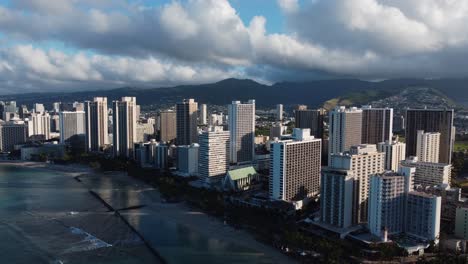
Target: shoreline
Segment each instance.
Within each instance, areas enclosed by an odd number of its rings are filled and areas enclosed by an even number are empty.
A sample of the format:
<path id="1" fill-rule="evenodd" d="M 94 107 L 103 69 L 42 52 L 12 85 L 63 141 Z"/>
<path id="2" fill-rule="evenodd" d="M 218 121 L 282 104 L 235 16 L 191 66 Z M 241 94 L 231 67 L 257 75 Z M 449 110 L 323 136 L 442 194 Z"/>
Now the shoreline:
<path id="1" fill-rule="evenodd" d="M 0 165 L 29 167 L 28 168 L 45 170 L 53 172 L 59 172 L 74 178 L 81 176 L 88 177 L 110 177 L 114 176 L 129 185 L 138 184 L 158 193 L 160 199 L 153 200 L 146 206 L 146 210 L 150 210 L 158 214 L 158 217 L 168 222 L 173 222 L 187 227 L 199 233 L 204 236 L 246 247 L 271 258 L 279 263 L 297 263 L 295 260 L 285 255 L 277 249 L 269 245 L 255 240 L 254 236 L 246 231 L 241 229 L 237 229 L 224 223 L 219 219 L 213 216 L 208 215 L 200 210 L 190 207 L 186 202 L 174 203 L 169 203 L 163 202 L 158 189 L 153 187 L 138 179 L 128 176 L 126 172 L 116 172 L 112 174 L 97 172 L 93 169 L 82 165 L 61 165 L 36 162 L 8 161 L 0 161 Z M 121 217 L 125 218 L 126 213 L 121 213 Z M 159 249 L 155 248 L 156 252 Z"/>

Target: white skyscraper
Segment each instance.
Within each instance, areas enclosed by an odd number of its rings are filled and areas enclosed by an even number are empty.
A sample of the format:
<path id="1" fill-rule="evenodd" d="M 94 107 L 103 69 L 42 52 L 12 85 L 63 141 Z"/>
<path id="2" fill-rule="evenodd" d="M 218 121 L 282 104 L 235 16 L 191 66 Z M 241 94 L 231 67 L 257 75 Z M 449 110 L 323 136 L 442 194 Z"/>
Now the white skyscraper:
<path id="1" fill-rule="evenodd" d="M 63 143 L 67 141 L 74 136 L 85 136 L 85 111 L 68 112 L 70 111 L 64 111 L 59 113 L 60 125 L 60 142 Z"/>
<path id="2" fill-rule="evenodd" d="M 283 105 L 281 104 L 277 104 L 276 107 L 276 120 L 278 121 L 282 121 L 283 119 Z"/>
<path id="3" fill-rule="evenodd" d="M 85 102 L 86 124 L 86 147 L 87 151 L 100 151 L 105 145 L 109 144 L 108 127 L 108 112 L 107 97 L 95 97 L 92 102 L 88 101 Z"/>
<path id="4" fill-rule="evenodd" d="M 310 129 L 301 129 L 295 128 L 293 132 L 293 139 L 287 140 L 277 140 L 271 143 L 270 166 L 269 195 L 271 199 L 290 201 L 300 201 L 304 199 L 318 194 L 320 190 L 321 151 L 321 139 L 317 139 L 310 135 Z"/>
<path id="5" fill-rule="evenodd" d="M 434 241 L 437 243 L 439 239 L 440 229 L 441 208 L 442 204 L 441 197 L 429 194 L 414 191 L 407 194 L 407 198 L 405 220 L 406 220 L 405 229 L 405 233 L 411 236 L 430 241 Z"/>
<path id="6" fill-rule="evenodd" d="M 43 104 L 35 103 L 33 106 L 33 112 L 38 113 L 43 113 L 45 112 L 45 108 Z"/>
<path id="7" fill-rule="evenodd" d="M 114 156 L 132 157 L 133 153 L 134 143 L 136 143 L 137 110 L 136 99 L 135 97 L 122 97 L 121 101 L 113 101 L 113 146 Z"/>
<path id="8" fill-rule="evenodd" d="M 422 130 L 417 130 L 417 142 L 416 155 L 420 162 L 430 162 L 437 163 L 439 162 L 440 140 L 440 132 L 430 132 L 426 133 Z"/>
<path id="9" fill-rule="evenodd" d="M 353 223 L 362 223 L 367 221 L 369 186 L 370 176 L 373 175 L 384 172 L 384 160 L 385 154 L 377 151 L 376 146 L 374 145 L 360 145 L 351 147 L 350 151 L 344 153 L 331 155 L 330 166 L 331 168 L 351 171 L 351 172 L 356 182 L 354 192 L 354 202 Z"/>
<path id="10" fill-rule="evenodd" d="M 349 150 L 351 146 L 353 146 L 361 144 L 362 126 L 362 110 L 355 108 L 346 109 L 345 107 L 337 107 L 329 113 L 329 155 L 342 153 Z"/>
<path id="11" fill-rule="evenodd" d="M 208 120 L 207 115 L 207 105 L 205 104 L 201 104 L 200 107 L 200 111 L 199 109 L 200 113 L 199 120 L 200 125 L 207 125 Z"/>
<path id="12" fill-rule="evenodd" d="M 377 145 L 379 153 L 380 152 L 386 153 L 385 154 L 385 168 L 386 170 L 397 171 L 399 167 L 400 162 L 406 158 L 406 147 L 405 143 L 403 143 L 396 141 L 385 141 L 387 142 L 382 142 Z"/>
<path id="13" fill-rule="evenodd" d="M 51 121 L 50 114 L 46 113 L 35 112 L 30 114 L 30 118 L 28 122 L 28 137 L 35 136 L 43 137 L 44 141 L 45 140 L 51 139 L 50 138 L 51 127 L 50 129 Z"/>
<path id="14" fill-rule="evenodd" d="M 450 185 L 451 179 L 451 174 L 452 164 L 437 163 L 423 162 L 418 161 L 418 157 L 411 157 L 401 162 L 401 167 L 416 168 L 414 179 L 414 184 L 424 186 L 422 187 L 441 185 Z"/>
<path id="15" fill-rule="evenodd" d="M 384 231 L 391 235 L 400 233 L 404 231 L 404 219 L 405 197 L 405 182 L 411 182 L 404 179 L 411 176 L 404 176 L 399 173 L 391 172 L 385 172 L 387 173 L 372 175 L 370 178 L 370 186 L 368 220 L 368 227 L 371 233 L 377 236 L 381 237 L 383 231 Z"/>
<path id="16" fill-rule="evenodd" d="M 230 136 L 230 159 L 231 163 L 245 163 L 252 162 L 254 157 L 255 149 L 254 145 L 255 141 L 255 100 L 249 100 L 248 103 L 242 103 L 239 101 L 233 101 L 232 104 L 228 105 L 229 126 Z"/>
<path id="17" fill-rule="evenodd" d="M 213 179 L 217 180 L 220 176 L 224 176 L 227 172 L 229 168 L 229 131 L 223 131 L 223 127 L 211 127 L 206 131 L 202 132 L 199 137 L 200 150 L 199 153 L 199 176 L 206 179 Z"/>

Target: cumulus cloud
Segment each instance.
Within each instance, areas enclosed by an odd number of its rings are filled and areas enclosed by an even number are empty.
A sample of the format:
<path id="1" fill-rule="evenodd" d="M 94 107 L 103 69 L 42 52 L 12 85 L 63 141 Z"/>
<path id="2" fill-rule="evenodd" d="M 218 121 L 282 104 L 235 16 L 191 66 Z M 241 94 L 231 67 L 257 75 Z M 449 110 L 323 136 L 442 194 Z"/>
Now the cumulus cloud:
<path id="1" fill-rule="evenodd" d="M 19 45 L 14 47 L 0 50 L 0 87 L 4 90 L 21 88 L 23 92 L 30 91 L 36 91 L 40 89 L 57 90 L 83 88 L 85 85 L 88 89 L 105 88 L 112 88 L 118 85 L 149 86 L 162 86 L 180 84 L 205 83 L 219 80 L 219 78 L 227 78 L 232 76 L 241 77 L 243 72 L 233 69 L 223 69 L 206 65 L 192 65 L 160 60 L 153 57 L 143 58 L 134 58 L 127 56 L 90 55 L 83 53 L 70 55 L 54 49 L 46 50 L 35 48 L 31 45 Z"/>
<path id="2" fill-rule="evenodd" d="M 468 2 L 464 0 L 322 0 L 276 0 L 285 18 L 286 29 L 284 33 L 266 32 L 267 19 L 260 14 L 245 24 L 227 0 L 199 0 L 173 1 L 161 6 L 147 6 L 144 1 L 102 0 L 17 0 L 8 7 L 0 6 L 0 32 L 4 34 L 3 43 L 10 41 L 0 52 L 0 85 L 5 87 L 22 86 L 27 88 L 68 86 L 75 88 L 84 84 L 106 87 L 129 84 L 154 86 L 219 80 L 228 77 L 256 77 L 267 82 L 313 78 L 324 76 L 341 76 L 363 78 L 425 77 L 468 77 L 468 62 L 464 59 L 468 54 Z M 59 50 L 39 48 L 50 41 L 58 41 L 73 50 L 66 53 Z"/>

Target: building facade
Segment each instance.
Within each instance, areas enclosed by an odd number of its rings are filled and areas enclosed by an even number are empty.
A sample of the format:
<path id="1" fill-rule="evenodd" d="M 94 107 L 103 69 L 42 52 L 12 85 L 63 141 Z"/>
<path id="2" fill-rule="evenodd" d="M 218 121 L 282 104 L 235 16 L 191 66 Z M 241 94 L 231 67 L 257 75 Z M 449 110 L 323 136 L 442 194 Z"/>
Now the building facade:
<path id="1" fill-rule="evenodd" d="M 345 107 L 336 107 L 329 115 L 329 155 L 342 153 L 348 151 L 352 145 L 353 146 L 361 144 L 362 134 L 362 110 L 355 108 L 346 109 Z"/>
<path id="2" fill-rule="evenodd" d="M 289 201 L 300 201 L 304 199 L 318 194 L 320 190 L 321 150 L 321 139 L 317 139 L 310 135 L 310 129 L 300 129 L 296 128 L 293 132 L 293 139 L 287 140 L 277 140 L 271 143 L 270 166 L 269 194 L 271 199 Z"/>
<path id="3" fill-rule="evenodd" d="M 453 118 L 454 120 L 454 111 L 450 110 L 408 109 L 405 116 L 406 123 L 405 128 L 406 126 L 406 154 L 409 156 L 417 156 L 417 134 L 420 129 L 426 132 L 440 132 L 439 162 L 444 163 L 451 164 L 452 155 L 455 138 Z"/>
<path id="4" fill-rule="evenodd" d="M 324 110 L 308 110 L 306 105 L 297 106 L 294 112 L 295 114 L 295 128 L 307 128 L 311 130 L 311 133 L 314 137 L 323 139 L 324 127 Z"/>
<path id="5" fill-rule="evenodd" d="M 228 105 L 229 126 L 230 138 L 230 162 L 235 164 L 252 162 L 255 154 L 255 147 L 254 143 L 255 137 L 255 100 L 250 100 L 246 103 L 242 103 L 239 101 L 233 101 L 232 104 Z"/>
<path id="6" fill-rule="evenodd" d="M 417 140 L 416 157 L 418 157 L 418 160 L 422 162 L 428 162 L 437 163 L 439 162 L 440 142 L 440 132 L 427 132 L 427 133 L 422 130 L 417 130 Z"/>
<path id="7" fill-rule="evenodd" d="M 198 109 L 198 103 L 193 99 L 184 99 L 183 101 L 176 104 L 176 141 L 177 145 L 188 145 L 198 142 L 198 129 L 197 125 L 198 119 L 197 115 Z"/>
<path id="8" fill-rule="evenodd" d="M 370 106 L 362 106 L 362 136 L 361 143 L 366 144 L 376 144 L 387 141 L 392 141 L 393 133 L 393 108 L 373 108 Z"/>
<path id="9" fill-rule="evenodd" d="M 134 144 L 137 143 L 136 129 L 137 123 L 137 106 L 135 97 L 122 97 L 120 101 L 113 101 L 113 107 L 112 105 L 113 113 L 113 153 L 115 157 L 132 157 L 134 154 Z"/>
<path id="10" fill-rule="evenodd" d="M 385 167 L 384 165 L 385 170 L 396 171 L 398 171 L 399 165 L 401 161 L 405 160 L 406 156 L 406 144 L 401 142 L 395 141 L 385 141 L 387 142 L 382 142 L 377 145 L 378 151 L 381 152 L 385 153 Z"/>
<path id="11" fill-rule="evenodd" d="M 109 144 L 108 125 L 108 106 L 106 97 L 95 97 L 92 102 L 86 100 L 84 107 L 85 107 L 86 127 L 86 151 L 101 151 L 103 147 Z"/>
<path id="12" fill-rule="evenodd" d="M 85 136 L 86 131 L 85 126 L 85 111 L 63 111 L 59 113 L 60 127 L 59 131 L 60 133 L 60 142 L 63 143 L 68 142 L 72 137 L 77 136 Z"/>
<path id="13" fill-rule="evenodd" d="M 211 181 L 213 179 L 218 180 L 220 177 L 225 176 L 229 168 L 229 153 L 230 143 L 229 141 L 230 135 L 229 131 L 223 131 L 223 127 L 211 127 L 204 131 L 200 134 L 199 139 L 200 148 L 199 155 L 199 176 Z"/>

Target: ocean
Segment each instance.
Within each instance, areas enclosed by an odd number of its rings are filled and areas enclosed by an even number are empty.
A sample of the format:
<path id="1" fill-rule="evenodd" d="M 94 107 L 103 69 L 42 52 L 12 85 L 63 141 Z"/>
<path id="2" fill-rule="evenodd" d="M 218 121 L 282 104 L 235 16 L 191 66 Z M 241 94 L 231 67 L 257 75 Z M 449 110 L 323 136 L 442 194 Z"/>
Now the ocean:
<path id="1" fill-rule="evenodd" d="M 193 217 L 194 224 L 206 225 L 206 216 L 198 217 L 195 213 L 181 211 L 174 205 L 161 203 L 158 192 L 150 187 L 126 176 L 102 175 L 91 175 L 79 177 L 81 182 L 64 173 L 18 166 L 0 164 L 0 263 L 186 263 L 279 263 L 284 262 L 276 255 L 263 251 L 261 246 L 251 247 L 241 240 L 225 239 L 214 231 L 212 235 L 193 226 L 181 224 L 177 219 Z M 122 209 L 135 206 L 139 209 L 120 210 L 121 217 L 110 211 L 103 203 L 90 193 L 91 189 L 114 209 Z M 212 228 L 225 231 L 214 219 Z M 239 236 L 235 231 L 231 231 L 233 237 Z M 172 213 L 169 217 L 164 212 Z"/>

